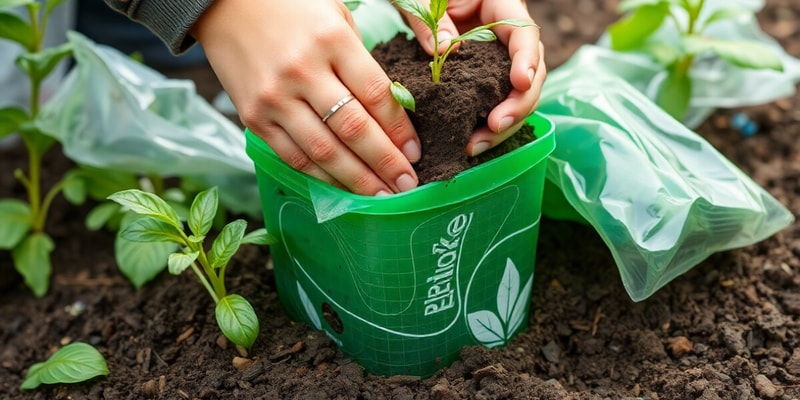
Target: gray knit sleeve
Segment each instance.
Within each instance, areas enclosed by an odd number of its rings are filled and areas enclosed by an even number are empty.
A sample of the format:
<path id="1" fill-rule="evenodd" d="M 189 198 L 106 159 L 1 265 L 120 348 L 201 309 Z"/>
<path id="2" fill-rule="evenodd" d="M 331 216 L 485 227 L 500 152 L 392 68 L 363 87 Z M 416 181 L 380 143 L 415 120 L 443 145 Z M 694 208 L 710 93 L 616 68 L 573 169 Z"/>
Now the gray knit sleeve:
<path id="1" fill-rule="evenodd" d="M 212 4 L 214 0 L 104 0 L 110 7 L 126 15 L 133 20 L 142 24 L 148 28 L 160 38 L 174 54 L 183 53 L 195 43 L 195 39 L 188 35 L 188 31 L 207 8 Z"/>

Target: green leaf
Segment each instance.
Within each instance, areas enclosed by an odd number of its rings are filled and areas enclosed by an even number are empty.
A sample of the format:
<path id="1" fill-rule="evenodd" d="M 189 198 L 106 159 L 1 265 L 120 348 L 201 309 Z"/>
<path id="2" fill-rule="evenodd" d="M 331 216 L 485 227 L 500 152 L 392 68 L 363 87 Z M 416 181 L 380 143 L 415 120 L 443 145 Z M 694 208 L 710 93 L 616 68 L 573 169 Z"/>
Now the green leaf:
<path id="1" fill-rule="evenodd" d="M 173 253 L 169 255 L 167 264 L 169 272 L 174 275 L 179 275 L 193 264 L 199 255 L 199 252 L 192 252 L 187 254 L 185 253 Z"/>
<path id="2" fill-rule="evenodd" d="M 139 214 L 153 217 L 166 223 L 178 229 L 182 229 L 182 226 L 173 208 L 169 206 L 166 202 L 156 195 L 136 189 L 128 189 L 109 195 L 108 199 L 114 201 L 127 208 Z"/>
<path id="3" fill-rule="evenodd" d="M 361 1 L 359 0 L 343 0 L 344 5 L 345 5 L 350 12 L 354 11 L 361 5 Z"/>
<path id="4" fill-rule="evenodd" d="M 88 195 L 95 200 L 104 200 L 110 195 L 116 192 L 140 187 L 138 179 L 133 173 L 110 169 L 99 168 L 86 165 L 81 165 L 69 172 L 84 181 L 86 186 Z"/>
<path id="5" fill-rule="evenodd" d="M 656 98 L 656 103 L 669 114 L 678 120 L 682 119 L 688 110 L 690 104 L 692 88 L 692 84 L 688 75 L 679 71 L 677 64 L 669 69 L 667 76 L 659 88 Z"/>
<path id="6" fill-rule="evenodd" d="M 209 262 L 213 268 L 218 268 L 226 265 L 239 248 L 243 238 L 247 223 L 243 219 L 238 219 L 227 224 L 220 233 L 213 243 L 208 255 Z"/>
<path id="7" fill-rule="evenodd" d="M 393 0 L 393 3 L 398 7 L 414 16 L 425 23 L 431 31 L 437 31 L 438 25 L 438 20 L 435 20 L 429 11 L 416 0 Z"/>
<path id="8" fill-rule="evenodd" d="M 250 349 L 257 338 L 259 331 L 259 323 L 258 318 L 253 308 L 249 302 L 241 296 L 236 294 L 230 294 L 220 299 L 215 308 L 215 313 L 218 325 L 226 338 L 238 345 Z"/>
<path id="9" fill-rule="evenodd" d="M 109 371 L 105 360 L 100 352 L 87 343 L 76 342 L 67 345 L 55 352 L 47 361 L 35 364 L 31 366 L 20 388 L 24 390 L 34 389 L 41 384 L 70 383 L 82 382 L 100 375 L 108 375 Z"/>
<path id="10" fill-rule="evenodd" d="M 26 111 L 18 107 L 11 106 L 0 108 L 0 139 L 12 133 L 15 133 L 23 122 L 29 119 L 29 117 Z"/>
<path id="11" fill-rule="evenodd" d="M 448 4 L 448 0 L 430 0 L 430 12 L 431 16 L 435 21 L 439 21 L 443 17 L 446 12 Z"/>
<path id="12" fill-rule="evenodd" d="M 478 42 L 490 42 L 496 40 L 497 38 L 493 31 L 487 28 L 483 27 L 478 27 L 467 32 L 453 39 L 451 42 L 475 41 Z"/>
<path id="13" fill-rule="evenodd" d="M 199 193 L 195 198 L 190 208 L 188 218 L 188 225 L 191 231 L 194 235 L 199 237 L 204 236 L 208 233 L 212 226 L 218 207 L 218 191 L 217 187 L 213 187 Z"/>
<path id="14" fill-rule="evenodd" d="M 687 53 L 692 54 L 699 54 L 710 51 L 714 53 L 722 59 L 731 64 L 738 67 L 752 69 L 770 69 L 778 71 L 783 71 L 782 61 L 776 52 L 771 48 L 758 42 L 743 40 L 723 40 L 697 36 L 696 35 L 684 37 L 682 42 L 683 46 Z"/>
<path id="15" fill-rule="evenodd" d="M 121 212 L 121 206 L 112 202 L 103 202 L 91 209 L 87 215 L 85 222 L 87 229 L 91 231 L 96 231 L 103 227 L 111 218 Z"/>
<path id="16" fill-rule="evenodd" d="M 16 269 L 23 277 L 26 284 L 32 291 L 36 297 L 41 297 L 45 295 L 49 287 L 49 282 L 52 268 L 51 267 L 50 253 L 52 252 L 55 246 L 51 238 L 45 233 L 37 232 L 25 237 L 19 245 L 12 249 L 12 257 Z"/>
<path id="17" fill-rule="evenodd" d="M 253 231 L 245 235 L 242 239 L 241 244 L 268 245 L 277 243 L 277 238 L 273 235 L 269 234 L 265 228 L 261 228 Z"/>
<path id="18" fill-rule="evenodd" d="M 651 5 L 647 5 L 637 8 L 636 11 L 610 26 L 608 30 L 611 40 L 612 49 L 619 51 L 623 51 L 636 49 L 642 46 L 647 40 L 662 24 L 669 12 L 669 4 L 660 1 L 658 4 Z"/>
<path id="19" fill-rule="evenodd" d="M 147 243 L 148 242 L 169 242 L 181 245 L 186 245 L 185 240 L 179 231 L 175 227 L 160 220 L 149 216 L 139 216 L 126 224 L 124 218 L 119 235 L 124 238 L 131 241 Z"/>
<path id="20" fill-rule="evenodd" d="M 18 57 L 16 61 L 18 66 L 29 75 L 32 79 L 40 81 L 52 72 L 61 60 L 72 53 L 72 44 L 68 42 L 58 46 L 47 48 L 39 52 L 23 54 Z"/>
<path id="21" fill-rule="evenodd" d="M 643 50 L 649 54 L 655 61 L 661 65 L 666 66 L 672 65 L 678 61 L 682 55 L 679 50 L 675 46 L 662 42 L 658 42 L 654 43 L 649 43 L 645 44 Z"/>
<path id="22" fill-rule="evenodd" d="M 85 203 L 87 194 L 86 183 L 80 175 L 80 172 L 76 169 L 68 170 L 67 172 L 62 180 L 62 193 L 67 200 L 74 205 L 81 205 Z"/>
<path id="23" fill-rule="evenodd" d="M 8 250 L 17 246 L 20 242 L 28 233 L 32 225 L 33 216 L 29 205 L 22 201 L 14 199 L 2 199 L 0 202 L 0 221 L 3 221 L 0 231 L 0 249 Z"/>
<path id="24" fill-rule="evenodd" d="M 0 11 L 0 38 L 6 39 L 15 42 L 19 44 L 28 51 L 31 51 L 35 46 L 35 39 L 30 24 L 25 20 L 13 13 L 5 11 Z"/>
<path id="25" fill-rule="evenodd" d="M 19 127 L 19 131 L 20 135 L 26 138 L 26 143 L 28 144 L 30 151 L 40 155 L 44 154 L 55 142 L 54 138 L 47 135 L 37 128 L 33 122 L 34 121 L 24 121 Z"/>
<path id="26" fill-rule="evenodd" d="M 704 27 L 706 27 L 716 22 L 739 17 L 745 15 L 752 15 L 752 12 L 750 10 L 740 7 L 734 7 L 726 7 L 720 8 L 714 11 L 703 23 Z"/>
<path id="27" fill-rule="evenodd" d="M 395 100 L 403 107 L 415 113 L 415 100 L 411 92 L 400 83 L 395 81 L 390 84 L 390 91 Z"/>
<path id="28" fill-rule="evenodd" d="M 153 242 L 143 243 L 130 241 L 121 237 L 118 235 L 115 240 L 115 256 L 118 267 L 125 277 L 138 289 L 154 278 L 166 268 L 169 256 L 177 249 L 177 244 L 166 242 Z"/>

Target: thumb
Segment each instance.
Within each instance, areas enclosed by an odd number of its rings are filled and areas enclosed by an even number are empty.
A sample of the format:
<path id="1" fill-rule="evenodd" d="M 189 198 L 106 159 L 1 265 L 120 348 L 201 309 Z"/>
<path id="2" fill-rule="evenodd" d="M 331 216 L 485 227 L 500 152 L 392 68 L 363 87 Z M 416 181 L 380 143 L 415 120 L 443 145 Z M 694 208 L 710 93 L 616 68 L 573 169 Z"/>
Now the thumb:
<path id="1" fill-rule="evenodd" d="M 428 26 L 421 20 L 401 9 L 401 13 L 414 33 L 422 48 L 431 56 L 434 52 L 434 41 L 433 34 Z M 442 54 L 449 45 L 451 39 L 457 37 L 459 33 L 451 18 L 445 13 L 443 17 L 439 20 L 438 25 L 437 39 L 439 43 L 438 52 Z"/>

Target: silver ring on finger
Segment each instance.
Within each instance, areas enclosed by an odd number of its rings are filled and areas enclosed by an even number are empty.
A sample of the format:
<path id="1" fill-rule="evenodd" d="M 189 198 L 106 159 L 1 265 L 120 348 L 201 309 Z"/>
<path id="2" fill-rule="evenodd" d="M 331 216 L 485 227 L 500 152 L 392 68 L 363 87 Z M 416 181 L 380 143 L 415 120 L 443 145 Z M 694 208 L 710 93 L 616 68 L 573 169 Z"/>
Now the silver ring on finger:
<path id="1" fill-rule="evenodd" d="M 349 102 L 355 98 L 352 94 L 348 94 L 342 98 L 335 104 L 321 117 L 323 124 L 336 112 Z"/>

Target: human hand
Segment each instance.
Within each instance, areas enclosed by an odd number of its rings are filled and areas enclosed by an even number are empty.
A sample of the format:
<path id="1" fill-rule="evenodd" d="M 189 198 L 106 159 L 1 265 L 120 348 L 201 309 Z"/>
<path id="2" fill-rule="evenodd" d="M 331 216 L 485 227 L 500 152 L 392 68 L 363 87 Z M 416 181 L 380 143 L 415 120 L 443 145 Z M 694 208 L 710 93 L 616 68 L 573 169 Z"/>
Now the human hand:
<path id="1" fill-rule="evenodd" d="M 539 104 L 539 98 L 546 75 L 546 68 L 543 55 L 544 49 L 539 36 L 539 29 L 534 27 L 515 27 L 507 25 L 498 25 L 492 29 L 500 41 L 507 45 L 512 63 L 510 73 L 512 90 L 506 99 L 495 107 L 488 116 L 487 126 L 478 128 L 468 142 L 466 150 L 473 157 L 497 145 L 517 131 L 524 122 L 525 118 L 531 114 Z M 442 52 L 450 39 L 479 25 L 483 25 L 505 19 L 517 19 L 532 20 L 524 3 L 517 0 L 449 0 L 446 14 L 440 19 L 438 38 L 444 45 L 439 47 Z M 401 10 L 421 45 L 429 54 L 433 54 L 433 36 L 429 29 L 423 22 Z M 419 0 L 423 3 L 429 3 L 429 0 Z"/>
<path id="2" fill-rule="evenodd" d="M 372 195 L 407 191 L 417 186 L 418 179 L 410 163 L 420 159 L 419 139 L 404 110 L 391 96 L 389 78 L 365 48 L 349 12 L 340 0 L 295 0 L 291 2 L 239 0 L 216 1 L 193 26 L 191 33 L 201 43 L 214 70 L 233 102 L 244 125 L 267 142 L 282 159 L 294 168 L 359 194 Z M 354 99 L 342 105 L 323 123 L 322 117 L 349 94 L 353 94 Z"/>

